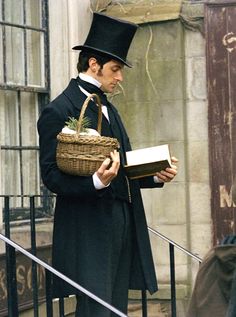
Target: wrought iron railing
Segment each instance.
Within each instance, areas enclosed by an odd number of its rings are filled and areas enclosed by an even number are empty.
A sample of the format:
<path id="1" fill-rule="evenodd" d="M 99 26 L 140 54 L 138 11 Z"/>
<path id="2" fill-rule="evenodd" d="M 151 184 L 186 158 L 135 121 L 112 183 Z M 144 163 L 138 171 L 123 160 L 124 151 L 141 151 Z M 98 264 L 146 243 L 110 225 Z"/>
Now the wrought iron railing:
<path id="1" fill-rule="evenodd" d="M 176 290 L 175 269 L 175 248 L 181 251 L 188 256 L 189 256 L 193 259 L 199 262 L 199 265 L 202 261 L 202 259 L 196 255 L 181 246 L 172 240 L 166 237 L 166 236 L 148 226 L 148 230 L 156 236 L 163 240 L 169 244 L 169 248 L 170 268 L 170 275 L 171 295 L 171 315 L 172 317 L 176 317 L 177 315 L 176 302 Z"/>
<path id="2" fill-rule="evenodd" d="M 84 294 L 88 296 L 99 303 L 113 312 L 118 316 L 127 317 L 127 315 L 123 313 L 114 307 L 83 287 L 55 269 L 45 262 L 41 260 L 34 255 L 23 248 L 11 240 L 0 234 L 0 239 L 7 244 L 7 258 L 11 264 L 6 268 L 10 269 L 7 274 L 8 278 L 8 293 L 9 297 L 8 304 L 8 317 L 18 317 L 17 298 L 17 283 L 15 273 L 15 250 L 20 252 L 29 258 L 33 261 L 34 267 L 36 267 L 36 264 L 40 265 L 49 272 L 57 276 Z M 37 271 L 33 270 L 34 279 L 33 286 L 34 317 L 38 316 L 38 312 L 37 291 Z M 53 316 L 51 307 L 47 313 L 47 317 Z M 59 300 L 60 307 L 60 311 L 64 310 L 63 305 L 61 300 Z M 47 306 L 51 306 L 47 299 Z"/>
<path id="3" fill-rule="evenodd" d="M 93 299 L 108 309 L 114 312 L 118 316 L 127 317 L 127 316 L 108 303 L 107 303 L 98 297 L 53 268 L 46 262 L 37 257 L 36 233 L 35 210 L 35 199 L 40 196 L 28 196 L 29 200 L 30 212 L 31 246 L 29 251 L 23 248 L 15 242 L 11 240 L 10 223 L 10 198 L 13 196 L 0 196 L 0 197 L 4 197 L 4 204 L 3 208 L 4 212 L 5 234 L 6 235 L 0 234 L 0 238 L 6 245 L 6 251 L 7 301 L 7 317 L 19 317 L 16 268 L 16 251 L 22 254 L 32 261 L 32 305 L 34 313 L 33 317 L 38 317 L 39 315 L 38 271 L 38 266 L 43 267 L 45 271 L 45 292 L 44 301 L 46 301 L 46 311 L 47 317 L 53 317 L 53 302 L 51 290 L 51 282 L 52 274 L 56 275 L 80 291 Z M 175 270 L 175 248 L 183 252 L 201 264 L 201 258 L 200 258 L 152 228 L 148 227 L 148 230 L 153 234 L 169 244 L 170 270 L 171 307 L 172 317 L 176 317 L 176 293 Z M 142 291 L 142 316 L 147 317 L 148 316 L 146 291 Z M 59 316 L 64 317 L 64 299 L 60 298 L 58 302 L 59 308 Z"/>
<path id="4" fill-rule="evenodd" d="M 25 249 L 10 239 L 11 234 L 10 229 L 10 196 L 4 196 L 4 209 L 5 231 L 5 236 L 0 233 L 0 240 L 4 241 L 6 245 L 6 265 L 7 287 L 7 295 L 8 317 L 19 317 L 17 288 L 16 265 L 16 250 L 32 260 L 32 279 L 33 303 L 34 317 L 39 317 L 38 289 L 37 270 L 37 265 L 39 265 L 45 269 L 46 275 L 45 273 L 46 279 L 45 283 L 46 287 L 46 296 L 47 317 L 53 317 L 53 309 L 51 291 L 51 275 L 54 274 L 78 290 L 113 312 L 118 316 L 127 317 L 126 315 L 88 290 L 83 287 L 55 269 L 47 263 L 43 261 L 36 256 L 36 248 L 35 211 L 35 206 L 34 201 L 36 196 L 29 196 L 30 204 L 30 213 L 31 235 L 31 248 L 30 252 Z M 60 297 L 59 302 L 59 309 L 60 317 L 64 317 L 64 301 Z"/>

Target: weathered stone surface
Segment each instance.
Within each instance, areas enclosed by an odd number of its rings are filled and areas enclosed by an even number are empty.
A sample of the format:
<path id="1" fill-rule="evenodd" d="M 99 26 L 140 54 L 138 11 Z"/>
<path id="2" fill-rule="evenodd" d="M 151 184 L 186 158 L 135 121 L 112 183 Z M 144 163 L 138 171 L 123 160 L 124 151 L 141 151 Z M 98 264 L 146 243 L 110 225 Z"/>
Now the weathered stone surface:
<path id="1" fill-rule="evenodd" d="M 130 52 L 129 57 L 134 66 L 132 70 L 128 69 L 125 72 L 126 79 L 122 84 L 123 90 L 114 99 L 123 118 L 128 131 L 133 147 L 137 148 L 166 143 L 170 144 L 172 154 L 179 158 L 179 173 L 175 180 L 172 184 L 166 184 L 162 190 L 143 190 L 143 194 L 148 224 L 152 227 L 191 251 L 202 256 L 209 247 L 211 243 L 209 180 L 208 155 L 208 131 L 205 71 L 205 55 L 204 40 L 201 34 L 183 29 L 182 24 L 172 21 L 164 23 L 157 23 L 141 26 Z M 159 280 L 168 284 L 169 264 L 168 245 L 150 234 L 153 250 L 154 259 Z M 176 278 L 178 283 L 186 277 L 186 288 L 195 274 L 195 266 L 190 267 L 185 255 L 176 253 L 176 260 L 178 264 Z M 186 274 L 189 269 L 191 274 Z"/>
<path id="2" fill-rule="evenodd" d="M 208 125 L 207 110 L 208 112 L 207 104 L 203 102 L 198 100 L 199 101 L 190 101 L 186 102 L 186 131 L 189 142 L 200 141 L 208 141 Z M 207 151 L 206 144 L 205 145 L 204 143 L 202 151 Z"/>
<path id="3" fill-rule="evenodd" d="M 210 198 L 210 191 L 208 182 L 205 183 L 201 182 L 191 182 L 189 185 L 190 199 L 189 204 L 191 211 L 191 223 L 194 224 L 207 224 L 211 227 L 211 223 Z"/>
<path id="4" fill-rule="evenodd" d="M 181 8 L 181 0 L 161 0 L 163 1 L 156 0 L 152 1 L 148 0 L 144 1 L 125 1 L 119 0 L 121 1 L 112 1 L 111 5 L 106 8 L 106 13 L 113 16 L 128 20 L 128 21 L 140 24 L 145 23 L 152 22 L 169 20 L 178 19 Z"/>

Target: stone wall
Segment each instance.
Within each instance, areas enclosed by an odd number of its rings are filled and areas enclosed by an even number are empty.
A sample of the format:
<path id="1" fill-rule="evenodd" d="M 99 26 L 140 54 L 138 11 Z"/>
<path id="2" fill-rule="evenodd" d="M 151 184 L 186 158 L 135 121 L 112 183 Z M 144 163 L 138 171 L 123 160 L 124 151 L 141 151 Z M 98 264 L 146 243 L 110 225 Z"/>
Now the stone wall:
<path id="1" fill-rule="evenodd" d="M 205 67 L 205 40 L 200 33 L 187 30 L 179 20 L 145 24 L 141 25 L 133 42 L 128 58 L 133 62 L 133 69 L 125 69 L 125 79 L 118 92 L 112 99 L 123 118 L 134 149 L 168 143 L 172 154 L 179 158 L 179 174 L 171 184 L 166 184 L 163 189 L 157 189 L 143 190 L 148 225 L 186 248 L 201 257 L 205 255 L 211 244 L 210 194 L 209 187 L 208 162 L 208 139 Z M 158 292 L 157 296 L 166 297 L 169 292 L 169 261 L 168 244 L 151 234 L 154 259 L 159 282 L 162 292 Z M 179 296 L 187 296 L 190 283 L 194 277 L 198 268 L 198 262 L 192 261 L 180 251 L 176 251 L 176 275 L 178 286 Z"/>
<path id="2" fill-rule="evenodd" d="M 67 85 L 71 77 L 77 76 L 76 66 L 78 57 L 78 51 L 73 51 L 72 48 L 73 47 L 84 42 L 86 36 L 91 23 L 92 15 L 90 7 L 90 1 L 88 0 L 79 1 L 75 0 L 69 0 L 65 1 L 61 0 L 57 1 L 49 0 L 49 19 L 50 41 L 50 63 L 51 85 L 51 99 L 55 98 Z"/>

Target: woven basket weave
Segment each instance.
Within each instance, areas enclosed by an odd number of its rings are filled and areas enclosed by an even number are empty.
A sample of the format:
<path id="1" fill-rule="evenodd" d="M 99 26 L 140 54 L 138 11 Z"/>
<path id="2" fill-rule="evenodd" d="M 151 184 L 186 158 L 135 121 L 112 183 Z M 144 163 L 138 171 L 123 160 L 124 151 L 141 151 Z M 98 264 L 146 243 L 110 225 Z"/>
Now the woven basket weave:
<path id="1" fill-rule="evenodd" d="M 102 112 L 102 108 L 101 104 L 100 99 L 96 94 L 91 94 L 85 101 L 82 107 L 81 111 L 80 116 L 77 123 L 76 134 L 70 134 L 60 133 L 56 136 L 58 141 L 57 148 L 56 157 L 58 168 L 64 172 L 68 174 L 82 176 L 87 176 L 91 175 L 96 171 L 97 171 L 101 164 L 105 159 L 105 158 L 110 157 L 110 152 L 115 150 L 119 148 L 119 143 L 117 139 L 103 136 L 80 135 L 79 132 L 81 128 L 82 122 L 86 109 L 91 98 L 96 98 L 99 109 L 98 114 L 98 121 L 97 130 L 101 135 Z"/>

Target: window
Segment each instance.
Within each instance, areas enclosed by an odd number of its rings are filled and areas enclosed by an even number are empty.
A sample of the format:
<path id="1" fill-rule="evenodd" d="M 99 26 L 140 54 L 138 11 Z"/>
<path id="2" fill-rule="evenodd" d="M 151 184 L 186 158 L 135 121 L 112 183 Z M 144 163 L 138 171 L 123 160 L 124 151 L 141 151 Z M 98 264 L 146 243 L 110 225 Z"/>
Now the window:
<path id="1" fill-rule="evenodd" d="M 1 173 L 1 195 L 15 195 L 14 199 L 11 199 L 14 219 L 24 219 L 25 215 L 29 209 L 29 202 L 28 195 L 39 195 L 45 193 L 45 190 L 40 182 L 38 150 L 38 140 L 36 124 L 40 109 L 49 101 L 49 73 L 47 0 L 0 0 L 0 143 L 1 149 L 0 153 Z M 49 202 L 37 197 L 37 207 L 39 217 Z"/>

